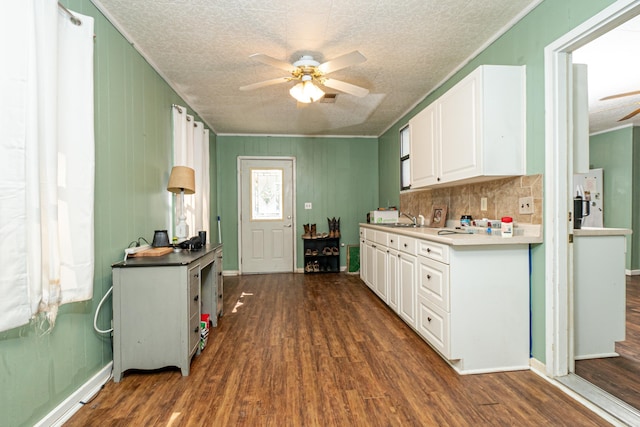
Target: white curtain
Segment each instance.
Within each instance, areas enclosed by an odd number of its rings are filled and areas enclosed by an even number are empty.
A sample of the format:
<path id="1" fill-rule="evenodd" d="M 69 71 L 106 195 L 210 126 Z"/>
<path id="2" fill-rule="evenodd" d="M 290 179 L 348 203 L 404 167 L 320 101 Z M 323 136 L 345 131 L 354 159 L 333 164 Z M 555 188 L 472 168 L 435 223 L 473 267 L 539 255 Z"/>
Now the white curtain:
<path id="1" fill-rule="evenodd" d="M 193 168 L 195 173 L 196 192 L 192 195 L 185 195 L 185 213 L 189 227 L 189 236 L 194 236 L 199 231 L 207 231 L 207 240 L 210 240 L 209 225 L 210 220 L 209 205 L 210 200 L 209 169 L 209 130 L 204 128 L 203 123 L 194 121 L 194 117 L 187 114 L 186 107 L 174 105 L 172 109 L 174 166 L 187 166 Z M 178 215 L 175 211 L 171 222 L 175 226 Z M 178 209 L 179 201 L 175 201 L 174 206 Z"/>
<path id="2" fill-rule="evenodd" d="M 60 10 L 56 0 L 28 0 L 3 3 L 3 12 L 0 16 L 0 57 L 4 58 L 0 73 L 0 186 L 0 279 L 0 331 L 26 324 L 39 313 L 44 313 L 50 328 L 54 326 L 59 304 L 92 299 L 94 261 L 93 250 L 94 150 L 93 106 L 93 21 L 91 17 L 75 14 L 81 21 L 81 25 L 73 24 L 68 15 Z"/>

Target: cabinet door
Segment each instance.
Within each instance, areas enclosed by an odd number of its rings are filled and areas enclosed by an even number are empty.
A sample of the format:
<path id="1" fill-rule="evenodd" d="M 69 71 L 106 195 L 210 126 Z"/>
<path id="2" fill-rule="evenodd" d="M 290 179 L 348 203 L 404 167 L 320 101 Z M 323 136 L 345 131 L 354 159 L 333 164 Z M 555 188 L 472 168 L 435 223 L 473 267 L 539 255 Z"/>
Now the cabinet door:
<path id="1" fill-rule="evenodd" d="M 363 232 L 361 228 L 360 237 L 360 266 L 359 275 L 361 280 L 366 283 L 366 247 Z"/>
<path id="2" fill-rule="evenodd" d="M 409 121 L 410 138 L 411 184 L 411 188 L 417 188 L 436 183 L 439 181 L 437 167 L 438 146 L 436 138 L 437 134 L 436 129 L 437 124 L 436 117 L 437 110 L 435 104 L 431 104 Z"/>
<path id="3" fill-rule="evenodd" d="M 413 327 L 416 325 L 416 289 L 415 285 L 416 269 L 416 257 L 402 252 L 399 259 L 399 314 L 407 324 Z"/>
<path id="4" fill-rule="evenodd" d="M 375 271 L 375 290 L 376 294 L 386 303 L 388 302 L 387 291 L 387 279 L 386 275 L 387 263 L 387 248 L 383 246 L 376 245 L 375 250 L 375 262 L 376 266 Z"/>
<path id="5" fill-rule="evenodd" d="M 389 249 L 387 259 L 387 278 L 388 300 L 388 305 L 398 314 L 398 274 L 399 256 L 399 252 L 393 249 Z"/>
<path id="6" fill-rule="evenodd" d="M 371 242 L 365 240 L 365 279 L 365 283 L 373 290 L 375 290 L 375 282 L 374 284 L 375 276 L 375 267 L 376 269 L 375 260 L 375 248 Z"/>
<path id="7" fill-rule="evenodd" d="M 481 143 L 479 130 L 479 94 L 481 73 L 473 72 L 441 97 L 437 103 L 438 109 L 440 152 L 439 168 L 441 181 L 448 182 L 477 176 L 481 174 L 480 161 Z"/>

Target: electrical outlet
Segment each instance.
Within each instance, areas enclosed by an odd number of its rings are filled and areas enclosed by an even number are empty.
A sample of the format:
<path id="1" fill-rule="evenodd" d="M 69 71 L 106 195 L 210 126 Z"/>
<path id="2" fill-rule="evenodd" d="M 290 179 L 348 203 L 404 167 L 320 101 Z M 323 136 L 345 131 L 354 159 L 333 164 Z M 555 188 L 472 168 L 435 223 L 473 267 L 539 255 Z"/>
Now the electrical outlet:
<path id="1" fill-rule="evenodd" d="M 481 200 L 481 206 L 480 210 L 483 211 L 487 211 L 487 199 L 486 197 L 482 197 Z"/>
<path id="2" fill-rule="evenodd" d="M 310 202 L 305 202 L 304 208 L 305 210 L 309 210 L 312 209 L 312 203 Z"/>
<path id="3" fill-rule="evenodd" d="M 533 214 L 534 212 L 534 204 L 533 197 L 523 197 L 519 199 L 519 214 Z"/>

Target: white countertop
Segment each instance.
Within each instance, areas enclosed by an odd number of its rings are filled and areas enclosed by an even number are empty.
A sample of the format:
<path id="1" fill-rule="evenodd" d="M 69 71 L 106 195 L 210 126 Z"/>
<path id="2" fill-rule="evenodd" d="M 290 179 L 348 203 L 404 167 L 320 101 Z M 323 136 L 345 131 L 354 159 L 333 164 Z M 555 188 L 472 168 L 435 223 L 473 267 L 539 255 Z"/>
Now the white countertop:
<path id="1" fill-rule="evenodd" d="M 473 234 L 465 232 L 464 228 L 458 229 L 454 228 L 404 227 L 397 227 L 364 223 L 360 223 L 361 227 L 384 231 L 390 233 L 439 242 L 449 245 L 458 246 L 493 245 L 516 245 L 542 243 L 543 240 L 539 225 L 532 229 L 527 229 L 524 235 L 520 235 L 509 238 L 504 238 L 500 236 L 492 236 L 484 234 Z"/>
<path id="2" fill-rule="evenodd" d="M 632 234 L 632 230 L 624 228 L 600 228 L 584 227 L 580 229 L 574 229 L 573 233 L 575 237 L 603 236 L 614 236 L 618 235 L 623 236 Z"/>

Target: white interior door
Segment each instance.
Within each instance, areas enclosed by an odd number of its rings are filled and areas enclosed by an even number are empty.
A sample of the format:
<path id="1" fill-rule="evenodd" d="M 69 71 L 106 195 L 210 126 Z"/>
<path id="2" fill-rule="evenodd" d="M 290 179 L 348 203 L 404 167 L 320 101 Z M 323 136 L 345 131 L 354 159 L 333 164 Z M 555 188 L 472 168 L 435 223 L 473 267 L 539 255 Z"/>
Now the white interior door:
<path id="1" fill-rule="evenodd" d="M 239 207 L 240 255 L 240 268 L 242 273 L 294 272 L 294 258 L 295 250 L 294 233 L 295 225 L 293 216 L 294 196 L 294 158 L 266 158 L 240 158 L 238 163 L 240 183 Z"/>

